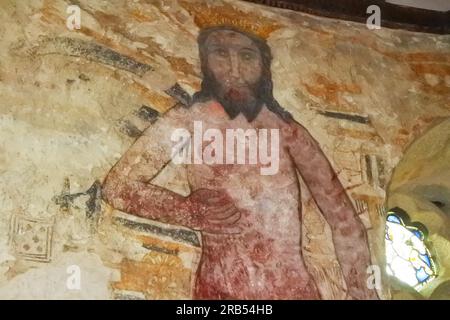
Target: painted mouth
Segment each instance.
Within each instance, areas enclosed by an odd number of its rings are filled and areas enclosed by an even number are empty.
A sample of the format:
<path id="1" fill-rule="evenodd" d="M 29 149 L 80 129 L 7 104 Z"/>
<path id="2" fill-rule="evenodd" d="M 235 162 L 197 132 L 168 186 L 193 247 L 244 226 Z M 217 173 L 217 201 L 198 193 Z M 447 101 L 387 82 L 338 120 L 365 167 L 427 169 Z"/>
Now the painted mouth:
<path id="1" fill-rule="evenodd" d="M 244 101 L 248 100 L 249 96 L 249 94 L 247 88 L 248 87 L 241 86 L 243 87 L 238 87 L 234 86 L 227 91 L 226 95 L 230 100 L 237 101 Z"/>

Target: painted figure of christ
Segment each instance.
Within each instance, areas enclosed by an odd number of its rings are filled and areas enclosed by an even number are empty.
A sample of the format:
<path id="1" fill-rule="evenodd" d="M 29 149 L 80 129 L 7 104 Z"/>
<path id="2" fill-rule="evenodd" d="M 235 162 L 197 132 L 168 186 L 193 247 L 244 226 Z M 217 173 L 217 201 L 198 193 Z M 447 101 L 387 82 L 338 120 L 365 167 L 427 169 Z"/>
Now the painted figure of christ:
<path id="1" fill-rule="evenodd" d="M 229 27 L 215 27 L 202 30 L 198 38 L 201 65 L 203 77 L 201 90 L 195 94 L 191 107 L 175 106 L 144 132 L 109 173 L 103 185 L 104 198 L 115 208 L 134 215 L 171 224 L 184 226 L 202 232 L 202 254 L 196 277 L 194 292 L 194 299 L 320 299 L 321 297 L 312 277 L 308 272 L 302 255 L 301 240 L 302 206 L 299 173 L 331 228 L 336 254 L 345 279 L 348 299 L 377 299 L 376 291 L 367 288 L 366 281 L 370 257 L 366 232 L 333 168 L 316 141 L 273 97 L 270 65 L 272 58 L 270 48 L 266 41 L 254 35 Z M 269 148 L 274 140 L 268 135 L 269 152 L 277 152 L 276 158 L 279 162 L 271 174 L 261 174 L 261 169 L 268 166 L 260 162 L 232 163 L 225 161 L 204 161 L 185 164 L 191 194 L 184 196 L 153 184 L 152 179 L 156 177 L 172 159 L 175 142 L 171 139 L 173 132 L 182 128 L 194 135 L 194 123 L 202 123 L 202 133 L 209 129 L 226 134 L 227 130 L 278 132 L 277 148 Z M 193 150 L 201 155 L 217 136 L 202 137 L 201 150 Z M 236 147 L 242 146 L 242 141 L 236 140 Z M 252 145 L 244 143 L 246 152 Z M 269 159 L 275 159 L 272 153 Z"/>

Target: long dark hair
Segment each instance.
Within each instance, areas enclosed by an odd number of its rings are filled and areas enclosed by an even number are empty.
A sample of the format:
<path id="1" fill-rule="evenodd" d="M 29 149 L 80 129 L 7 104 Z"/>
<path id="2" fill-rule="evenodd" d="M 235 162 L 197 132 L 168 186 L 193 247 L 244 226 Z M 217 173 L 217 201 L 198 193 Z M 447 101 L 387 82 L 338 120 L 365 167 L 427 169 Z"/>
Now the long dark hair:
<path id="1" fill-rule="evenodd" d="M 272 56 L 270 48 L 265 40 L 254 35 L 240 30 L 236 28 L 227 26 L 219 26 L 202 29 L 197 39 L 199 49 L 199 53 L 203 78 L 200 91 L 194 94 L 193 103 L 200 102 L 204 102 L 214 98 L 212 86 L 215 80 L 211 72 L 208 67 L 207 54 L 205 43 L 211 33 L 218 31 L 227 30 L 236 32 L 241 34 L 252 40 L 260 51 L 262 58 L 262 71 L 261 82 L 259 88 L 259 99 L 265 104 L 268 109 L 276 114 L 286 122 L 288 122 L 293 119 L 292 115 L 282 107 L 274 97 L 273 94 L 273 87 L 271 69 Z"/>

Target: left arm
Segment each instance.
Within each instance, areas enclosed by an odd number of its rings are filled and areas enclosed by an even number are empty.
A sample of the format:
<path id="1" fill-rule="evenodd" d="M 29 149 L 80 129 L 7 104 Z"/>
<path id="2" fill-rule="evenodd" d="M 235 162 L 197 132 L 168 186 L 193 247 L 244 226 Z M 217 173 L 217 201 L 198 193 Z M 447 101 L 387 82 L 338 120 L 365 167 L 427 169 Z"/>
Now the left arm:
<path id="1" fill-rule="evenodd" d="M 355 211 L 351 202 L 331 165 L 318 144 L 305 128 L 292 120 L 286 137 L 287 149 L 294 161 L 297 168 L 321 211 L 331 228 L 337 257 L 342 269 L 347 286 L 349 296 L 358 299 L 377 299 L 376 290 L 367 289 L 367 269 L 370 264 L 370 255 L 366 231 Z"/>

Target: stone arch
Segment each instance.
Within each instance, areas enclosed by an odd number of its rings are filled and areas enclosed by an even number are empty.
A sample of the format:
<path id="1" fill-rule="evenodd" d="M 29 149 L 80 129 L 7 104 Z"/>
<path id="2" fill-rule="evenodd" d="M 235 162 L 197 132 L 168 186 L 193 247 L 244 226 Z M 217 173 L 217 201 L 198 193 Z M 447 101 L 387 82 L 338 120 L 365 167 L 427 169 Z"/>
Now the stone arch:
<path id="1" fill-rule="evenodd" d="M 425 241 L 438 268 L 438 277 L 419 291 L 417 296 L 414 292 L 409 292 L 415 298 L 449 298 L 448 285 L 450 278 L 450 184 L 450 118 L 445 118 L 427 130 L 416 139 L 406 148 L 402 158 L 398 163 L 393 171 L 387 190 L 386 204 L 387 208 L 402 208 L 407 214 L 411 224 L 420 222 L 426 229 L 427 236 Z M 394 283 L 393 298 L 404 298 L 407 288 Z"/>

